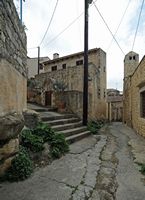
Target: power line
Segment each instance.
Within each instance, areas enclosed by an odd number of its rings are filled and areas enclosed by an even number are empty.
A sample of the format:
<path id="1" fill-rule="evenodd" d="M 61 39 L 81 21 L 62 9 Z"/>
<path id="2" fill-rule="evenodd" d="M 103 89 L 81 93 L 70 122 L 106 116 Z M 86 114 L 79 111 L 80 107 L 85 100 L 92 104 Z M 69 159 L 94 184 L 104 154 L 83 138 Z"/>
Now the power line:
<path id="1" fill-rule="evenodd" d="M 112 36 L 119 48 L 124 55 L 125 55 L 125 54 L 119 44 L 112 32 L 109 27 L 102 15 L 99 10 L 94 1 L 93 0 L 93 4 L 98 12 L 104 23 Z"/>
<path id="2" fill-rule="evenodd" d="M 121 18 L 121 19 L 117 28 L 114 34 L 114 38 L 115 37 L 117 33 L 122 22 L 126 13 L 131 1 L 132 0 L 129 0 L 124 12 L 122 17 Z M 109 45 L 108 46 L 107 51 L 108 51 L 113 41 L 113 37 Z"/>
<path id="3" fill-rule="evenodd" d="M 45 33 L 39 45 L 40 47 L 41 45 L 44 40 L 49 29 L 54 16 L 58 3 L 59 0 L 57 0 L 55 6 L 54 11 L 53 12 L 49 23 Z"/>
<path id="4" fill-rule="evenodd" d="M 43 48 L 50 44 L 54 41 L 68 29 L 84 14 L 84 12 L 83 12 L 76 18 L 67 26 L 60 32 L 59 31 L 58 35 L 55 36 L 55 37 L 42 47 Z M 98 0 L 95 0 L 94 3 L 97 1 Z M 92 5 L 91 3 L 90 8 Z"/>
<path id="5" fill-rule="evenodd" d="M 56 36 L 46 44 L 41 48 L 43 48 L 50 44 L 51 43 L 55 40 L 61 35 L 71 26 L 82 16 L 84 12 L 83 12 L 76 18 L 64 29 Z"/>
<path id="6" fill-rule="evenodd" d="M 30 48 L 26 48 L 29 50 L 35 49 L 39 47 L 32 47 Z"/>
<path id="7" fill-rule="evenodd" d="M 140 11 L 137 25 L 135 34 L 132 47 L 132 52 L 134 47 L 134 46 L 137 34 L 140 21 L 140 19 L 143 7 L 144 3 L 144 0 L 142 2 L 142 3 Z"/>

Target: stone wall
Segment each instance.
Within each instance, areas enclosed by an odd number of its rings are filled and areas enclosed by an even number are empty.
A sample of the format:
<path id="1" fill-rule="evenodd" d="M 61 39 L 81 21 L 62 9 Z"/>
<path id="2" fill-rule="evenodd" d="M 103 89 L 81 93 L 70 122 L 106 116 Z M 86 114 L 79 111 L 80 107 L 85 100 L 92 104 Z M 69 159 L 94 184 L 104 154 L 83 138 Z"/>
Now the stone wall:
<path id="1" fill-rule="evenodd" d="M 24 31 L 24 27 L 21 24 L 13 2 L 12 0 L 1 0 L 0 3 L 0 89 L 1 93 L 0 98 L 0 175 L 2 175 L 6 169 L 10 166 L 13 156 L 17 153 L 19 146 L 18 135 L 23 127 L 24 122 L 22 112 L 26 107 L 26 78 L 27 74 L 26 65 L 27 58 L 26 41 L 26 36 Z"/>
<path id="2" fill-rule="evenodd" d="M 53 93 L 53 97 L 55 102 L 54 102 L 57 107 L 58 107 L 58 111 L 63 112 L 63 110 L 66 112 L 73 113 L 77 115 L 78 117 L 82 118 L 83 112 L 82 107 L 83 109 L 83 93 L 78 91 L 63 91 L 65 92 L 61 92 Z M 92 96 L 93 95 L 89 94 L 88 101 L 89 102 L 88 105 L 89 105 L 88 110 L 88 117 L 91 118 L 92 118 L 92 112 L 91 108 L 92 102 L 91 104 L 92 100 Z M 64 103 L 63 105 L 60 103 Z"/>
<path id="3" fill-rule="evenodd" d="M 41 98 L 42 96 L 40 104 L 45 105 L 45 92 L 48 91 L 52 91 L 54 90 L 53 85 L 53 81 L 63 82 L 67 87 L 66 86 L 66 91 L 72 91 L 72 92 L 75 97 L 75 94 L 76 90 L 78 94 L 83 92 L 83 67 L 82 65 L 80 66 L 76 66 L 70 67 L 66 69 L 62 69 L 55 71 L 43 73 L 39 75 L 36 76 L 36 81 L 41 83 L 42 91 Z M 98 119 L 102 118 L 106 118 L 106 97 L 104 96 L 105 84 L 103 89 L 98 88 L 98 82 L 100 82 L 101 78 L 98 79 L 98 75 L 96 75 L 96 66 L 90 62 L 89 67 L 89 74 L 90 80 L 88 83 L 88 92 L 91 97 L 91 101 L 89 101 L 90 113 L 91 118 L 98 118 Z M 53 100 L 55 99 L 54 95 L 52 95 L 52 106 L 56 106 Z M 76 102 L 72 100 L 70 104 L 73 107 Z M 82 102 L 83 102 L 82 98 L 79 98 L 81 102 L 78 104 L 82 106 Z M 97 95 L 99 90 L 100 89 L 101 95 Z M 101 74 L 100 72 L 99 75 Z"/>
<path id="4" fill-rule="evenodd" d="M 141 92 L 143 87 L 144 89 L 145 83 L 145 55 L 142 60 L 139 64 L 137 68 L 134 72 L 133 75 L 128 78 L 124 83 L 124 122 L 128 125 L 132 127 L 141 135 L 145 137 L 145 118 L 141 117 L 141 105 L 140 90 Z"/>

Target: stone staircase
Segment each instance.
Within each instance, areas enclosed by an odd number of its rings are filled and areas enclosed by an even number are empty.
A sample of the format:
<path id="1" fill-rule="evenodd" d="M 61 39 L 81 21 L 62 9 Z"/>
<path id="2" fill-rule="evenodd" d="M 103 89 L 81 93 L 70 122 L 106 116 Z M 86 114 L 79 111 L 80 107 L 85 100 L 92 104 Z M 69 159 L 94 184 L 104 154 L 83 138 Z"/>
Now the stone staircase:
<path id="1" fill-rule="evenodd" d="M 47 116 L 49 117 L 43 116 L 43 113 L 41 113 L 40 116 L 41 116 L 41 120 L 46 123 L 50 125 L 57 133 L 63 133 L 65 135 L 67 143 L 72 143 L 90 135 L 90 131 L 87 130 L 87 127 L 82 125 L 82 121 L 79 118 L 72 114 L 67 114 L 55 116 Z"/>
<path id="2" fill-rule="evenodd" d="M 87 130 L 87 127 L 82 125 L 82 122 L 76 115 L 72 114 L 63 114 L 56 112 L 55 112 L 51 109 L 50 109 L 43 107 L 34 105 L 30 105 L 30 108 L 34 110 L 40 114 L 40 117 L 43 122 L 48 124 L 49 125 L 58 133 L 63 133 L 65 136 L 66 140 L 68 143 L 72 143 L 79 140 L 84 138 L 90 135 L 91 134 L 90 131 Z"/>

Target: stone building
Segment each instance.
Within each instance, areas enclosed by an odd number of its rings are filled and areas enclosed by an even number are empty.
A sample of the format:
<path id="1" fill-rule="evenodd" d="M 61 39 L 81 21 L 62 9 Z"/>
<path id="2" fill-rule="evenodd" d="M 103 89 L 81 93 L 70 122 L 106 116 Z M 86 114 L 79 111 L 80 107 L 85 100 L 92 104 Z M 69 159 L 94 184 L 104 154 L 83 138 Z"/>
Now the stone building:
<path id="1" fill-rule="evenodd" d="M 67 109 L 71 110 L 72 112 L 77 113 L 80 117 L 82 116 L 83 92 L 83 62 L 84 52 L 80 52 L 65 56 L 60 58 L 58 54 L 54 54 L 54 59 L 49 61 L 43 62 L 44 68 L 45 73 L 39 74 L 41 75 L 36 76 L 36 81 L 41 82 L 43 90 L 41 96 L 42 96 L 41 100 L 41 104 L 55 106 L 56 104 L 56 95 L 55 90 L 53 86 L 57 84 L 62 86 L 62 84 L 66 87 L 63 93 L 66 103 Z M 89 50 L 88 58 L 89 62 L 88 70 L 89 74 L 88 80 L 89 79 L 88 85 L 89 89 L 89 114 L 90 118 L 106 118 L 106 53 L 102 49 L 98 48 L 94 48 Z"/>
<path id="2" fill-rule="evenodd" d="M 107 89 L 107 118 L 110 122 L 113 121 L 122 121 L 123 117 L 123 96 L 119 90 L 115 89 Z"/>
<path id="3" fill-rule="evenodd" d="M 19 149 L 19 144 L 18 135 L 23 127 L 24 123 L 22 112 L 26 107 L 26 96 L 27 74 L 26 65 L 27 59 L 26 40 L 26 36 L 24 31 L 24 27 L 22 25 L 20 21 L 14 5 L 13 1 L 5 0 L 1 0 L 0 3 L 0 93 L 1 91 L 0 98 L 0 177 L 4 173 L 7 168 L 11 166 L 11 161 Z"/>
<path id="4" fill-rule="evenodd" d="M 33 58 L 27 57 L 27 64 L 28 78 L 31 78 L 36 77 L 34 76 L 38 74 L 38 56 L 37 58 Z M 47 61 L 50 59 L 47 57 L 40 57 L 39 61 L 40 63 L 39 69 L 39 73 L 43 73 L 44 71 L 43 65 L 41 65 L 42 62 Z"/>
<path id="5" fill-rule="evenodd" d="M 124 68 L 126 68 L 126 71 L 128 76 L 127 77 L 125 73 L 124 84 L 124 99 L 123 103 L 124 109 L 124 123 L 136 130 L 139 134 L 145 137 L 145 55 L 142 59 L 139 64 L 139 55 L 133 52 L 131 52 L 125 56 L 124 64 Z"/>

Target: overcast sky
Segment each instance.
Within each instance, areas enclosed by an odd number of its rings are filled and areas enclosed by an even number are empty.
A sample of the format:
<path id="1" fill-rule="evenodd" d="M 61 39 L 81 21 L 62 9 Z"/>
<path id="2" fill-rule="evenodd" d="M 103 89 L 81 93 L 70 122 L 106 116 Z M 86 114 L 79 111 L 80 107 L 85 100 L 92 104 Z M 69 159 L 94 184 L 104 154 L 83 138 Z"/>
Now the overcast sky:
<path id="1" fill-rule="evenodd" d="M 96 1 L 96 5 L 103 18 L 102 19 L 94 4 L 90 5 L 89 12 L 89 49 L 97 47 L 103 49 L 107 55 L 107 88 L 116 88 L 122 91 L 123 77 L 123 62 L 125 54 L 132 50 L 139 54 L 140 61 L 144 55 L 145 43 L 145 5 L 143 8 L 136 38 L 133 50 L 132 48 L 134 39 L 140 11 L 143 0 L 93 0 Z M 51 60 L 53 53 L 58 53 L 63 56 L 84 50 L 84 17 L 83 13 L 84 9 L 84 0 L 58 0 L 56 11 L 49 29 L 41 45 L 40 44 L 45 33 L 53 13 L 57 0 L 26 0 L 23 3 L 23 21 L 27 29 L 26 32 L 27 36 L 28 56 L 33 57 L 37 57 L 37 48 L 29 49 L 40 45 L 41 49 L 41 56 L 48 56 Z M 117 30 L 115 37 L 118 43 L 118 46 L 114 39 L 112 42 L 112 37 L 103 20 L 105 20 L 110 30 L 114 35 Z M 14 0 L 14 1 L 19 13 L 19 0 Z M 77 18 L 79 18 L 70 27 L 69 25 Z"/>

